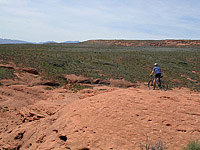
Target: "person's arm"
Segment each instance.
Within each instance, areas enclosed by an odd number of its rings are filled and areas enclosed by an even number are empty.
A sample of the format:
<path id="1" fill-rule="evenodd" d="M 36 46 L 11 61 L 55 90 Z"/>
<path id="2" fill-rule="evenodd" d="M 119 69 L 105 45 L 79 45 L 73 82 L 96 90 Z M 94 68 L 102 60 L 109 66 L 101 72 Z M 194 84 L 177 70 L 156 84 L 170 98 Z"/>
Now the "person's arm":
<path id="1" fill-rule="evenodd" d="M 154 74 L 154 70 L 153 70 L 150 75 L 151 76 Z"/>

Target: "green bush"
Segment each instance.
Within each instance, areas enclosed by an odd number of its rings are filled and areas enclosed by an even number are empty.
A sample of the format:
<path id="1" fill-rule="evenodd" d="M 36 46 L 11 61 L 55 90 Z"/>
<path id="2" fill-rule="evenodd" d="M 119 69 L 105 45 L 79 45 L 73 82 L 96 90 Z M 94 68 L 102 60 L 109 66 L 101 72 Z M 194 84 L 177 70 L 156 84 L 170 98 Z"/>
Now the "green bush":
<path id="1" fill-rule="evenodd" d="M 200 143 L 197 139 L 196 141 L 192 141 L 188 144 L 186 148 L 182 149 L 185 150 L 200 150 Z"/>

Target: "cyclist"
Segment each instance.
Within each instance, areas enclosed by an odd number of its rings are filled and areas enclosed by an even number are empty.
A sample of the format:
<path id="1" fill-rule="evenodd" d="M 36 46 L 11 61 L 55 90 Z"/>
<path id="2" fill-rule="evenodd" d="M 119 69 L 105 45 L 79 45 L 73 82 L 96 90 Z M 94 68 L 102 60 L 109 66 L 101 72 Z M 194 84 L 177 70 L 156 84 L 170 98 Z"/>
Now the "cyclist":
<path id="1" fill-rule="evenodd" d="M 154 90 L 155 88 L 156 84 L 156 80 L 158 77 L 159 84 L 159 88 L 161 86 L 160 83 L 161 74 L 161 70 L 159 66 L 158 68 L 158 63 L 155 63 L 154 66 L 153 70 L 150 75 L 151 76 L 155 73 L 153 84 L 154 86 Z"/>

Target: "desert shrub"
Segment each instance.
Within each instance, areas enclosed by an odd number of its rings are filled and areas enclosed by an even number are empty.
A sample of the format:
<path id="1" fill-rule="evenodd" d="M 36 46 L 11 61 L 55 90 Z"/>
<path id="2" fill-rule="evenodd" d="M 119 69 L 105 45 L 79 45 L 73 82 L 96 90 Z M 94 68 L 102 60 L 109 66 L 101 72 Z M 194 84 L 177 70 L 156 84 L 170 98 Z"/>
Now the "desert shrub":
<path id="1" fill-rule="evenodd" d="M 143 150 L 166 150 L 167 148 L 166 144 L 161 140 L 156 141 L 154 142 L 147 137 L 146 140 L 146 142 L 145 143 L 141 143 L 140 145 L 140 149 Z"/>
<path id="2" fill-rule="evenodd" d="M 185 150 L 200 150 L 200 143 L 197 139 L 196 141 L 192 141 L 188 144 L 186 148 L 182 149 Z"/>

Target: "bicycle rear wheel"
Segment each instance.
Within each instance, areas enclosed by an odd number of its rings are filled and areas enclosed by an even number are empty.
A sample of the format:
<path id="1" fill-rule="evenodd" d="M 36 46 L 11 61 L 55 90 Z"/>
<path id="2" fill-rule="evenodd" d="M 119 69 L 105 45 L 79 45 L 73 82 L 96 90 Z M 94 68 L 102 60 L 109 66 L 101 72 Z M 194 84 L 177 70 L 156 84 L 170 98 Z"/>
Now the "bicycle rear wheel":
<path id="1" fill-rule="evenodd" d="M 153 80 L 150 80 L 148 83 L 148 87 L 151 91 L 152 90 L 154 89 Z"/>
<path id="2" fill-rule="evenodd" d="M 160 86 L 161 90 L 167 91 L 168 87 L 168 84 L 166 82 L 162 81 L 161 82 L 161 88 Z"/>

